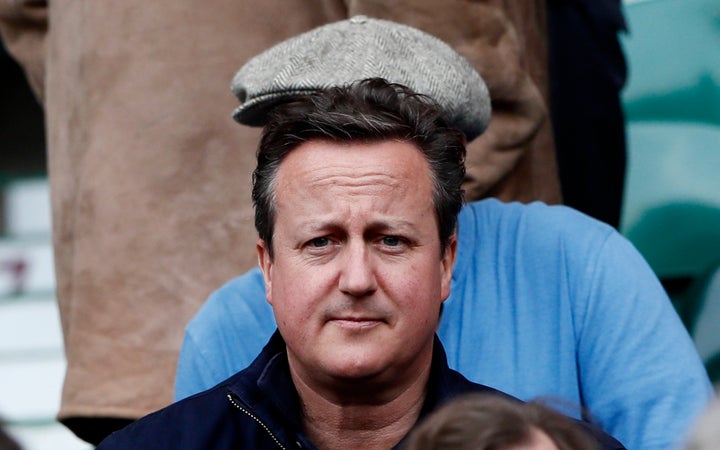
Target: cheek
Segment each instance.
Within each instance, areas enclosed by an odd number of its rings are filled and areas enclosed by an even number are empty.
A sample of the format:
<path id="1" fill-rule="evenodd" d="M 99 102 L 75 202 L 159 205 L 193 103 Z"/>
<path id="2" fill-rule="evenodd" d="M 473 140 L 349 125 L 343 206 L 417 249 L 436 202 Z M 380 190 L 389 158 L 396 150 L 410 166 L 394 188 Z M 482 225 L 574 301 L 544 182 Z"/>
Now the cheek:
<path id="1" fill-rule="evenodd" d="M 319 302 L 324 298 L 324 294 L 327 290 L 327 282 L 323 283 L 323 280 L 298 266 L 287 265 L 292 267 L 277 267 L 273 274 L 272 293 L 272 303 L 278 322 L 285 322 L 286 326 L 301 327 L 305 321 L 312 316 Z"/>
<path id="2" fill-rule="evenodd" d="M 445 289 L 442 277 L 438 271 L 438 264 L 415 264 L 410 267 L 395 271 L 391 270 L 385 270 L 382 275 L 384 291 L 411 315 L 426 315 L 430 313 L 439 311 L 439 306 L 442 302 Z"/>
<path id="3" fill-rule="evenodd" d="M 417 293 L 421 291 L 428 294 L 432 293 L 439 294 L 444 291 L 446 283 L 445 282 L 446 279 L 442 264 L 437 259 L 433 258 L 422 263 L 424 264 L 419 264 L 412 268 L 412 280 L 410 289 L 415 289 Z M 447 277 L 448 281 L 451 278 Z"/>

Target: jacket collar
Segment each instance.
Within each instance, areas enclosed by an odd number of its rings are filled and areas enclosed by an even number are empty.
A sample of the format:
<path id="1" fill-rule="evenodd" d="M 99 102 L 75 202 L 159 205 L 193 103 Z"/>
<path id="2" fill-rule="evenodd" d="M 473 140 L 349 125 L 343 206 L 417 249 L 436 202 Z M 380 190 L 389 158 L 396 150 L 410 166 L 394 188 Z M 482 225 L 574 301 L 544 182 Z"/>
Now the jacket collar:
<path id="1" fill-rule="evenodd" d="M 249 367 L 231 379 L 229 390 L 256 414 L 266 425 L 291 431 L 295 437 L 302 434 L 301 408 L 299 397 L 291 378 L 289 369 L 285 342 L 277 329 L 260 354 Z M 431 367 L 426 396 L 418 421 L 442 404 L 456 396 L 467 392 L 485 389 L 492 390 L 469 381 L 464 377 L 448 367 L 446 355 L 440 340 L 435 335 Z"/>

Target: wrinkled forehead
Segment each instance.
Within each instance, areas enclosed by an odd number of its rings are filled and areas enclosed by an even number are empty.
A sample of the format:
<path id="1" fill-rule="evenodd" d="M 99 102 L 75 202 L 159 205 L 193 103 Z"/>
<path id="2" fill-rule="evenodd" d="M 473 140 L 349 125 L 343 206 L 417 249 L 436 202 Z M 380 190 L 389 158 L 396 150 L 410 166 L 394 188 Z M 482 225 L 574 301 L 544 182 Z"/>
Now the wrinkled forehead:
<path id="1" fill-rule="evenodd" d="M 418 183 L 422 183 L 432 181 L 432 173 L 430 165 L 424 155 L 413 143 L 395 139 L 372 141 L 361 141 L 343 142 L 315 139 L 303 143 L 288 153 L 281 162 L 278 171 L 278 177 L 285 182 L 291 182 L 298 179 L 309 180 L 322 184 L 333 185 L 333 180 L 337 178 L 344 179 L 349 182 L 365 182 L 362 177 L 366 176 L 378 182 L 389 182 L 399 189 L 407 186 L 418 187 Z"/>

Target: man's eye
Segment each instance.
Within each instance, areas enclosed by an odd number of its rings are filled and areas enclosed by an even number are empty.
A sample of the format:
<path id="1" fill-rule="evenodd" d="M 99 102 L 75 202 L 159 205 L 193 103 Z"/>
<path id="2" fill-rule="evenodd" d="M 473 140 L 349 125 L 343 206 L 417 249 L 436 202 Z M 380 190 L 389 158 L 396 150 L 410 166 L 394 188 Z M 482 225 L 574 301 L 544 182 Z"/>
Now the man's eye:
<path id="1" fill-rule="evenodd" d="M 386 236 L 382 238 L 382 243 L 385 245 L 393 247 L 396 246 L 400 245 L 402 242 L 400 238 L 396 236 Z"/>
<path id="2" fill-rule="evenodd" d="M 310 242 L 310 246 L 317 248 L 325 247 L 325 246 L 329 245 L 330 241 L 327 237 L 321 237 L 313 239 Z"/>

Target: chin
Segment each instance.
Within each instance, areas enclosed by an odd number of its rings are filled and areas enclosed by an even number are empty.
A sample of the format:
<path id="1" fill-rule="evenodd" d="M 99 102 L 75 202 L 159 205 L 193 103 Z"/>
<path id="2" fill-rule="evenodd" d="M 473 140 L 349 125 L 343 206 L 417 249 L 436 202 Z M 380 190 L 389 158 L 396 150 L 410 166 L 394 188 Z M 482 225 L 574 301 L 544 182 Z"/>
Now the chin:
<path id="1" fill-rule="evenodd" d="M 383 373 L 386 365 L 374 359 L 368 359 L 366 354 L 361 357 L 357 357 L 343 358 L 328 365 L 329 372 L 336 380 L 354 383 L 369 381 L 376 378 Z"/>

